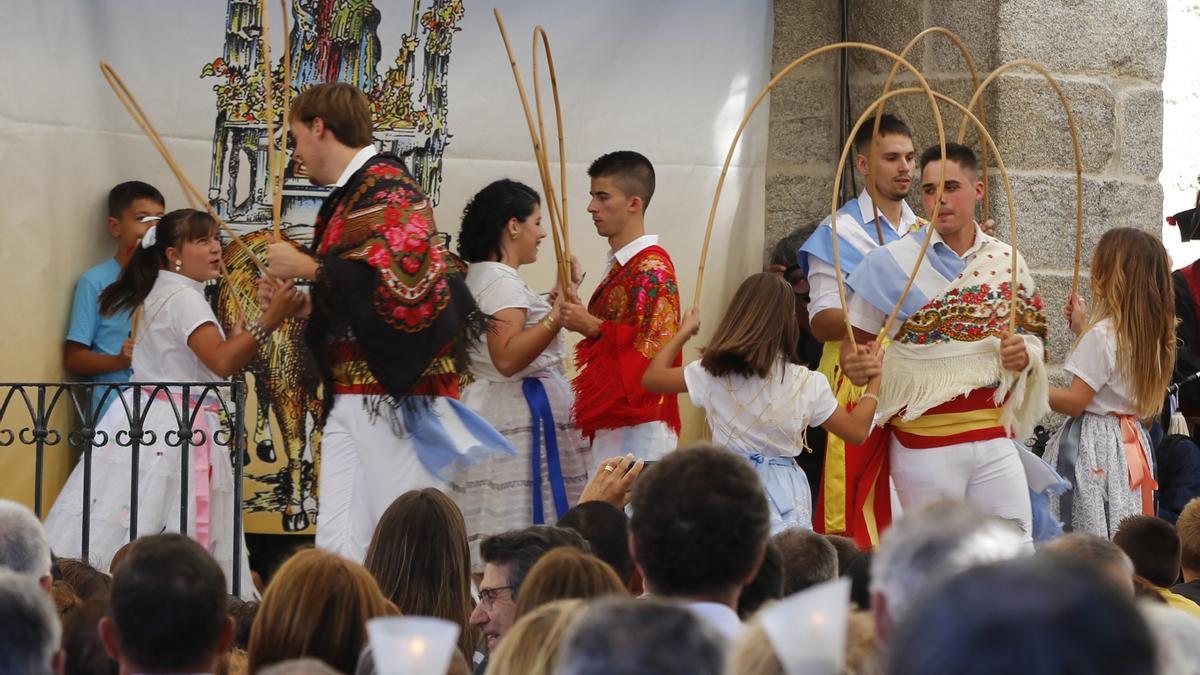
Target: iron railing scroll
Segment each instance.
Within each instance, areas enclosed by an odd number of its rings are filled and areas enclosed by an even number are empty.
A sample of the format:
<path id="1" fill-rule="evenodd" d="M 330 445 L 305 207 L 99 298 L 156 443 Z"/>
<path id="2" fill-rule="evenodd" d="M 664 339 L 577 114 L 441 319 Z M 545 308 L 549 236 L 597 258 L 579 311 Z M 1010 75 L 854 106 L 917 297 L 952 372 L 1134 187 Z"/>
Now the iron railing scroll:
<path id="1" fill-rule="evenodd" d="M 189 506 L 188 478 L 192 447 L 210 443 L 228 449 L 234 473 L 232 593 L 240 595 L 243 522 L 241 517 L 243 494 L 242 475 L 246 445 L 245 418 L 246 388 L 244 382 L 130 383 L 0 383 L 0 453 L 15 447 L 33 448 L 35 459 L 34 511 L 40 519 L 44 514 L 44 462 L 47 451 L 68 451 L 62 443 L 65 436 L 69 447 L 79 449 L 83 472 L 82 559 L 89 560 L 93 449 L 114 444 L 129 451 L 131 460 L 129 522 L 131 541 L 138 536 L 139 463 L 142 449 L 166 446 L 179 449 L 181 492 L 179 511 L 179 531 L 187 535 Z M 174 416 L 175 426 L 164 430 L 148 428 L 146 422 L 151 411 L 167 406 Z M 221 422 L 216 429 L 208 430 L 208 424 L 199 417 L 207 411 L 216 412 Z M 107 412 L 110 418 L 100 425 L 109 407 L 118 412 Z M 70 429 L 59 429 L 56 425 L 68 425 Z"/>

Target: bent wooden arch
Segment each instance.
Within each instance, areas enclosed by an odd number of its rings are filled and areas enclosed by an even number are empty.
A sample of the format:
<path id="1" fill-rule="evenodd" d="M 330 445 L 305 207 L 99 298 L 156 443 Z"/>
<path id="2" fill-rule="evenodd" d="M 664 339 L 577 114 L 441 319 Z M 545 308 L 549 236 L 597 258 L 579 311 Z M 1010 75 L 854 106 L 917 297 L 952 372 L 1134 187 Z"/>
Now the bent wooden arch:
<path id="1" fill-rule="evenodd" d="M 1082 255 L 1083 219 L 1083 200 L 1082 155 L 1077 128 L 1071 108 L 1059 84 L 1042 64 L 1028 59 L 1019 59 L 1003 64 L 995 70 L 978 86 L 967 107 L 973 107 L 981 98 L 987 87 L 1006 71 L 1019 66 L 1030 68 L 1042 76 L 1056 94 L 1065 113 L 1073 148 L 1076 180 L 1076 227 L 1074 269 L 1073 274 L 1072 293 L 1077 295 Z M 961 142 L 965 136 L 967 119 L 963 119 L 957 138 Z"/>
<path id="2" fill-rule="evenodd" d="M 959 109 L 964 115 L 964 119 L 974 123 L 982 138 L 995 156 L 1005 189 L 1010 220 L 1012 224 L 1011 256 L 1012 260 L 1010 290 L 1011 294 L 1010 329 L 1015 332 L 1017 313 L 1017 235 L 1015 203 L 1006 167 L 993 139 L 980 120 L 965 106 L 950 97 L 938 92 L 932 92 L 935 97 Z M 925 89 L 909 87 L 893 91 L 878 98 L 864 112 L 854 127 L 843 150 L 838 173 L 835 178 L 834 199 L 840 186 L 841 171 L 853 145 L 853 137 L 876 108 L 880 108 L 889 99 L 897 96 L 924 93 Z M 916 264 L 896 305 L 888 317 L 879 335 L 886 336 L 909 292 L 925 256 L 932 235 L 926 234 Z M 839 289 L 839 293 L 844 293 L 844 281 L 840 266 L 835 265 Z M 935 204 L 935 215 L 931 216 L 930 229 L 936 221 L 936 213 L 940 204 Z M 850 333 L 853 344 L 853 334 L 851 329 Z M 943 163 L 945 158 L 943 147 Z"/>
<path id="3" fill-rule="evenodd" d="M 256 266 L 264 277 L 269 275 L 264 265 L 233 229 L 228 226 L 191 182 L 175 160 L 142 108 L 121 78 L 109 64 L 101 61 L 100 68 L 106 80 L 120 101 L 163 158 L 179 183 L 192 208 L 198 209 L 203 207 L 229 237 L 233 243 L 241 247 Z"/>
<path id="4" fill-rule="evenodd" d="M 959 35 L 945 28 L 936 26 L 925 29 L 917 35 L 898 53 L 903 58 L 924 39 L 935 34 L 943 35 L 957 47 L 968 69 L 972 82 L 973 91 L 978 90 L 981 84 L 976 65 L 971 52 Z M 983 216 L 985 220 L 990 216 L 990 206 L 988 198 L 989 174 L 988 152 L 986 144 L 981 149 L 980 156 L 984 189 Z M 894 64 L 886 80 L 881 96 L 891 91 L 894 79 L 899 69 L 899 64 Z M 878 136 L 882 116 L 884 112 L 884 106 L 880 106 L 876 112 L 872 133 L 873 138 Z M 883 239 L 878 208 L 873 206 L 875 222 L 880 245 L 883 245 Z M 986 128 L 986 116 L 982 100 L 978 105 L 978 119 L 980 124 Z M 873 182 L 868 182 L 868 190 L 874 205 L 878 203 Z M 869 166 L 873 166 L 876 155 L 876 148 L 872 142 L 869 153 Z"/>
<path id="5" fill-rule="evenodd" d="M 728 150 L 715 190 L 706 226 L 696 281 L 693 307 L 699 308 L 703 278 L 713 225 L 726 176 L 735 150 L 745 129 L 753 115 L 766 97 L 780 81 L 799 66 L 817 56 L 833 51 L 845 49 L 859 49 L 885 56 L 902 65 L 915 75 L 928 97 L 933 112 L 944 157 L 945 153 L 945 135 L 941 117 L 933 91 L 922 74 L 910 63 L 893 52 L 875 45 L 858 42 L 841 42 L 831 44 L 812 50 L 791 62 L 772 78 L 754 100 L 739 125 Z M 833 210 L 836 216 L 837 201 L 835 192 Z M 837 254 L 836 236 L 834 242 L 835 258 Z M 844 292 L 842 295 L 842 306 L 845 311 Z M 939 186 L 938 197 L 942 192 Z"/>
<path id="6" fill-rule="evenodd" d="M 547 33 L 540 24 L 534 27 L 534 42 L 532 63 L 534 72 L 533 85 L 539 132 L 542 149 L 544 154 L 547 148 L 541 101 L 540 72 L 538 65 L 538 54 L 537 43 L 539 35 L 544 47 L 551 84 L 552 94 L 555 110 L 560 169 L 560 195 L 561 207 L 559 211 L 559 220 L 563 243 L 564 257 L 570 262 L 570 244 L 568 204 L 566 181 L 566 161 L 564 139 L 564 126 L 555 66 Z"/>
<path id="7" fill-rule="evenodd" d="M 561 286 L 565 292 L 570 276 L 568 264 L 564 258 L 557 226 L 557 205 L 552 196 L 552 186 L 544 150 L 537 131 L 525 88 L 514 56 L 502 16 L 498 8 L 493 9 L 494 14 L 512 71 L 527 124 L 539 173 L 546 195 L 551 222 L 557 267 Z"/>

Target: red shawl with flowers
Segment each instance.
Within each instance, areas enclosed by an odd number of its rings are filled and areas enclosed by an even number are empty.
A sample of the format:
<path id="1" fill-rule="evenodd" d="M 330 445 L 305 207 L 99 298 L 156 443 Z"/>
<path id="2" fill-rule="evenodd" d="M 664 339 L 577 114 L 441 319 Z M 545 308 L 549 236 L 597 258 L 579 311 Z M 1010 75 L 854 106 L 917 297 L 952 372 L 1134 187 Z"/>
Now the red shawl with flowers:
<path id="1" fill-rule="evenodd" d="M 440 243 L 430 203 L 402 163 L 392 155 L 376 155 L 325 200 L 315 224 L 313 252 L 322 265 L 313 289 L 314 311 L 308 327 L 307 342 L 318 361 L 328 401 L 333 393 L 357 393 L 380 397 L 395 405 L 413 395 L 457 396 L 459 375 L 468 363 L 466 348 L 486 328 L 486 318 L 478 310 L 464 280 L 465 266 Z"/>
<path id="2" fill-rule="evenodd" d="M 598 429 L 626 427 L 653 421 L 663 421 L 678 434 L 680 427 L 679 409 L 676 395 L 651 393 L 642 388 L 641 380 L 650 360 L 678 330 L 680 311 L 678 291 L 672 260 L 661 247 L 653 245 L 636 254 L 624 265 L 614 264 L 589 301 L 588 311 L 603 321 L 599 337 L 584 339 L 576 346 L 576 364 L 579 374 L 574 380 L 576 427 L 590 439 Z"/>

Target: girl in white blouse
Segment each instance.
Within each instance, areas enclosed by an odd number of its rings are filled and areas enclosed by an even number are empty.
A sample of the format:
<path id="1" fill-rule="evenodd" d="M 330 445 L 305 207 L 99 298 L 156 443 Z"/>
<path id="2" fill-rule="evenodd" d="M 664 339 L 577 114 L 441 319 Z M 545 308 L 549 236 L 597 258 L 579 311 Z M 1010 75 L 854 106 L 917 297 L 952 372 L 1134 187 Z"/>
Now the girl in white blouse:
<path id="1" fill-rule="evenodd" d="M 1111 538 L 1122 520 L 1135 514 L 1154 515 L 1153 490 L 1157 487 L 1149 437 L 1142 424 L 1160 413 L 1172 376 L 1175 359 L 1175 318 L 1170 259 L 1159 239 L 1134 228 L 1115 228 L 1104 233 L 1093 254 L 1090 271 L 1092 307 L 1090 317 L 1078 295 L 1070 298 L 1063 314 L 1079 339 L 1063 367 L 1073 377 L 1068 389 L 1050 388 L 1048 400 L 1053 411 L 1070 416 L 1049 441 L 1044 457 L 1074 487 L 1051 502 L 1052 511 L 1068 531 L 1083 531 Z"/>
<path id="2" fill-rule="evenodd" d="M 140 410 L 135 410 L 132 388 L 125 388 L 98 423 L 91 470 L 88 559 L 98 569 L 107 570 L 116 551 L 134 536 L 180 531 L 181 491 L 186 485 L 188 500 L 186 533 L 199 541 L 221 564 L 231 585 L 234 521 L 242 515 L 233 501 L 234 489 L 229 447 L 214 441 L 213 434 L 224 428 L 216 392 L 198 387 L 189 388 L 189 410 L 183 410 L 180 388 L 140 387 Z M 133 383 L 199 383 L 223 381 L 246 365 L 268 334 L 306 306 L 306 296 L 286 283 L 257 321 L 227 339 L 203 293 L 204 283 L 219 276 L 222 250 L 216 222 L 206 213 L 185 208 L 168 214 L 145 234 L 120 277 L 100 295 L 101 312 L 141 309 L 132 357 Z M 83 536 L 84 462 L 79 462 L 45 521 L 52 549 L 59 557 L 81 557 Z M 129 444 L 130 415 L 143 415 L 143 435 L 138 458 L 136 533 L 130 533 L 132 454 Z M 192 435 L 186 483 L 181 478 L 180 446 L 176 438 L 180 425 L 174 408 L 195 418 L 192 427 L 204 433 Z M 244 542 L 241 547 L 241 586 L 243 597 L 253 594 Z"/>
<path id="3" fill-rule="evenodd" d="M 747 278 L 738 288 L 709 345 L 702 350 L 702 358 L 679 368 L 670 366 L 688 339 L 699 331 L 699 313 L 694 307 L 683 314 L 680 330 L 651 361 L 641 383 L 647 390 L 666 393 L 687 392 L 692 402 L 705 410 L 713 442 L 745 457 L 760 475 L 772 509 L 772 533 L 793 527 L 812 528 L 811 497 L 806 477 L 794 459 L 805 447 L 804 434 L 808 426 L 820 426 L 854 444 L 862 443 L 870 431 L 877 402 L 879 376 L 871 377 L 864 396 L 851 413 L 839 407 L 826 378 L 802 365 L 797 350 L 799 328 L 793 307 L 793 288 L 778 275 L 759 273 Z M 867 345 L 859 345 L 864 354 L 870 353 Z"/>

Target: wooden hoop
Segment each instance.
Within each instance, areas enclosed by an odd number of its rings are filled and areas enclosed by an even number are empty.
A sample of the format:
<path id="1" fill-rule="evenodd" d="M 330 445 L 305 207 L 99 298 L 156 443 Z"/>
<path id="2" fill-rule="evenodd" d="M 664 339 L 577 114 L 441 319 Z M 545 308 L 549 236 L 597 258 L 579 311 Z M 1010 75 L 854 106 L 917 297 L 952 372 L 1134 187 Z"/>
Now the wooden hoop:
<path id="1" fill-rule="evenodd" d="M 290 120 L 291 88 L 292 84 L 291 71 L 290 27 L 288 16 L 288 0 L 280 0 L 284 41 L 282 68 L 283 72 L 283 87 L 280 128 L 280 145 L 272 174 L 272 219 L 276 241 L 281 240 L 282 218 L 282 199 L 288 161 L 287 157 Z M 270 141 L 269 150 L 274 148 L 273 136 Z"/>
<path id="2" fill-rule="evenodd" d="M 259 10 L 261 30 L 261 51 L 264 94 L 264 108 L 263 112 L 266 124 L 266 133 L 267 181 L 268 189 L 272 190 L 272 224 L 275 237 L 280 238 L 279 214 L 274 210 L 274 195 L 276 168 L 276 154 L 274 148 L 274 122 L 275 114 L 273 94 L 273 78 L 271 62 L 268 0 L 259 0 L 258 6 Z"/>
<path id="3" fill-rule="evenodd" d="M 859 49 L 888 57 L 904 66 L 915 75 L 926 91 L 936 123 L 944 157 L 945 153 L 945 136 L 940 112 L 932 91 L 923 75 L 911 63 L 894 53 L 878 46 L 859 42 L 838 42 L 812 50 L 791 62 L 773 77 L 753 101 L 738 127 L 726 155 L 722 170 L 719 176 L 706 226 L 696 283 L 693 307 L 699 308 L 702 285 L 707 255 L 716 214 L 725 179 L 739 140 L 754 113 L 766 97 L 780 81 L 799 66 L 813 58 L 831 51 L 846 49 Z M 835 234 L 833 241 L 834 265 L 839 268 L 837 276 L 841 306 L 846 317 L 848 337 L 852 345 L 854 339 L 846 308 L 844 281 L 838 264 L 840 260 L 836 229 L 837 194 L 834 192 L 832 225 Z M 943 186 L 939 184 L 938 194 L 939 202 Z M 844 165 L 839 168 L 839 172 L 844 169 Z"/>
<path id="4" fill-rule="evenodd" d="M 541 145 L 519 69 L 516 63 L 502 16 L 498 8 L 494 8 L 494 14 L 512 71 L 527 124 L 540 177 L 544 187 L 550 184 L 550 177 L 543 149 Z M 557 205 L 548 192 L 546 196 L 551 222 L 560 285 L 565 295 L 570 279 L 569 267 L 564 259 L 560 240 L 558 235 L 556 217 Z"/>
<path id="5" fill-rule="evenodd" d="M 938 34 L 945 36 L 957 47 L 968 69 L 972 81 L 973 89 L 979 89 L 980 81 L 973 55 L 959 35 L 943 27 L 931 27 L 919 33 L 898 53 L 903 59 L 920 42 L 931 35 Z M 980 157 L 982 169 L 982 181 L 984 186 L 983 217 L 986 221 L 990 214 L 990 206 L 988 198 L 989 180 L 989 164 L 987 148 L 985 143 L 981 148 Z M 883 245 L 882 229 L 879 220 L 878 202 L 873 182 L 868 182 L 867 188 L 872 201 L 877 234 L 880 245 Z M 890 91 L 899 69 L 899 63 L 894 63 L 881 93 L 885 95 Z M 881 106 L 877 109 L 872 132 L 872 139 L 878 136 L 882 116 L 885 108 Z M 981 125 L 986 127 L 986 116 L 982 100 L 978 105 L 978 119 Z M 873 166 L 876 156 L 876 147 L 872 142 L 869 152 L 869 166 Z"/>
<path id="6" fill-rule="evenodd" d="M 1077 128 L 1071 108 L 1060 86 L 1046 67 L 1037 62 L 1026 59 L 1018 59 L 1004 64 L 989 74 L 977 88 L 967 106 L 972 107 L 978 102 L 982 106 L 981 97 L 987 87 L 1006 71 L 1019 66 L 1030 68 L 1042 76 L 1057 96 L 1066 116 L 1074 154 L 1076 182 L 1076 226 L 1075 253 L 1072 288 L 1072 294 L 1078 294 L 1078 289 L 1082 255 L 1083 221 L 1083 198 L 1082 155 Z M 958 138 L 961 143 L 966 134 L 966 120 L 964 119 L 959 130 Z"/>
<path id="7" fill-rule="evenodd" d="M 536 43 L 539 35 L 541 36 L 546 56 L 548 70 L 551 80 L 551 87 L 555 109 L 560 169 L 560 198 L 561 202 L 560 219 L 560 227 L 562 231 L 564 257 L 570 262 L 570 238 L 568 200 L 566 177 L 566 160 L 564 140 L 564 126 L 555 67 L 548 37 L 543 27 L 539 25 L 534 28 L 533 68 L 534 72 L 534 89 L 541 145 L 544 153 L 547 145 L 544 130 L 541 104 L 540 83 Z"/>
<path id="8" fill-rule="evenodd" d="M 1010 328 L 1015 334 L 1017 313 L 1017 237 L 1015 201 L 1006 167 L 993 139 L 982 122 L 967 107 L 950 97 L 935 91 L 933 96 L 959 109 L 964 115 L 964 120 L 974 122 L 980 136 L 995 156 L 1005 189 L 1010 220 L 1013 225 L 1011 247 L 1011 257 L 1012 261 L 1010 290 L 1011 294 Z M 876 99 L 864 112 L 854 127 L 844 148 L 839 166 L 843 167 L 853 145 L 853 136 L 875 109 L 883 107 L 887 100 L 897 96 L 921 93 L 927 93 L 925 89 L 912 87 L 895 90 Z M 932 235 L 927 233 L 921 247 L 916 263 L 896 305 L 888 317 L 879 335 L 886 336 L 905 301 L 925 256 Z M 835 178 L 835 195 L 839 186 L 841 175 L 840 171 Z M 933 228 L 937 218 L 934 214 L 928 227 Z M 840 286 L 843 280 L 839 266 L 837 272 Z M 947 161 L 943 153 L 942 162 Z M 935 207 L 935 215 L 938 208 L 938 203 Z"/>
<path id="9" fill-rule="evenodd" d="M 193 208 L 203 207 L 235 244 L 242 248 L 263 275 L 267 276 L 266 268 L 249 247 L 224 221 L 195 187 L 174 159 L 138 102 L 120 77 L 108 63 L 100 62 L 100 68 L 106 80 L 120 101 L 166 162 L 179 183 L 186 197 Z"/>

